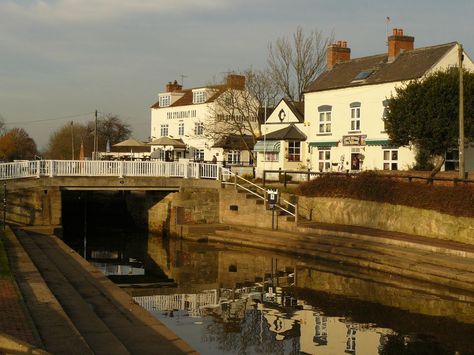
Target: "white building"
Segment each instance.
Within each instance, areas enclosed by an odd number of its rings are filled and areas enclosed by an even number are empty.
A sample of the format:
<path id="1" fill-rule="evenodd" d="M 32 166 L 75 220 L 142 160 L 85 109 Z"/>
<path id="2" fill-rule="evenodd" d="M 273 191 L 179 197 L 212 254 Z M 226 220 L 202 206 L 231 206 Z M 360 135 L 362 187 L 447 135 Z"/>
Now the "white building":
<path id="1" fill-rule="evenodd" d="M 215 122 L 212 116 L 216 114 L 216 99 L 228 90 L 245 90 L 245 76 L 230 74 L 223 85 L 209 85 L 196 88 L 184 89 L 176 81 L 167 83 L 165 92 L 158 94 L 158 100 L 151 108 L 151 131 L 152 151 L 163 148 L 159 145 L 153 145 L 153 141 L 157 141 L 161 137 L 166 137 L 178 140 L 185 144 L 185 149 L 174 149 L 172 145 L 168 145 L 166 157 L 170 160 L 184 158 L 198 160 L 212 161 L 215 155 L 218 162 L 237 164 L 242 161 L 251 161 L 248 151 L 242 149 L 242 144 L 234 137 L 227 139 L 222 136 L 218 143 L 207 137 L 205 133 L 206 127 Z M 254 122 L 257 123 L 257 117 Z"/>
<path id="2" fill-rule="evenodd" d="M 304 132 L 304 103 L 300 102 L 293 102 L 286 99 L 282 99 L 266 119 L 266 123 L 261 128 L 263 134 L 255 145 L 254 150 L 257 155 L 257 176 L 261 177 L 264 170 L 277 170 L 280 168 L 283 170 L 298 170 L 310 168 L 308 165 L 306 150 L 304 148 L 307 137 Z"/>
<path id="3" fill-rule="evenodd" d="M 392 146 L 384 127 L 384 113 L 388 100 L 395 92 L 395 88 L 407 81 L 423 77 L 438 70 L 443 70 L 458 64 L 458 43 L 454 42 L 440 45 L 414 49 L 414 37 L 404 35 L 402 29 L 394 29 L 392 36 L 388 37 L 388 49 L 387 53 L 354 59 L 350 60 L 350 50 L 345 42 L 339 42 L 328 47 L 327 71 L 315 80 L 304 95 L 306 125 L 302 128 L 307 137 L 310 164 L 314 170 L 326 171 L 386 170 L 398 170 L 409 169 L 414 165 L 416 153 L 412 147 L 400 147 Z M 474 170 L 474 147 L 466 149 L 466 171 Z M 465 54 L 464 67 L 469 70 L 474 70 L 473 62 Z M 450 164 L 448 152 L 446 167 Z"/>

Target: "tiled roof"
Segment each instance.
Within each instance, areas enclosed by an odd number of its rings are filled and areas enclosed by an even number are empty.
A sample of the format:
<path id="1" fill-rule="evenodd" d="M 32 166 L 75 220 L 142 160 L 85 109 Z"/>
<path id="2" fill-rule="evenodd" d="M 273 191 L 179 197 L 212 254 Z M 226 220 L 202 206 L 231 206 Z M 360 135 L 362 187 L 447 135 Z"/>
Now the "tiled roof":
<path id="1" fill-rule="evenodd" d="M 450 50 L 458 43 L 455 42 L 440 45 L 420 48 L 400 53 L 393 62 L 388 62 L 388 58 L 387 54 L 383 54 L 359 58 L 354 59 L 346 62 L 337 63 L 332 69 L 323 73 L 311 84 L 306 92 L 311 92 L 366 85 L 377 84 L 414 79 L 421 77 L 439 61 Z M 361 71 L 373 71 L 365 80 L 353 80 Z"/>
<path id="2" fill-rule="evenodd" d="M 221 139 L 214 144 L 212 148 L 221 148 L 229 150 L 246 150 L 248 146 L 251 150 L 254 145 L 253 137 L 249 135 L 239 136 L 241 135 L 230 135 Z"/>
<path id="3" fill-rule="evenodd" d="M 260 140 L 285 140 L 287 141 L 291 140 L 298 141 L 305 141 L 307 138 L 307 136 L 293 124 L 290 124 L 290 125 L 284 128 L 267 134 L 266 136 L 262 136 L 257 139 Z"/>
<path id="4" fill-rule="evenodd" d="M 192 90 L 199 89 L 197 88 L 189 88 L 191 89 L 186 89 L 175 92 L 185 94 L 175 102 L 167 107 L 173 107 L 191 105 L 193 104 L 193 95 Z M 205 103 L 214 102 L 217 97 L 223 93 L 226 86 L 224 85 L 213 85 L 205 87 L 198 87 L 201 89 L 211 89 L 216 90 L 216 93 L 210 97 L 208 99 Z M 152 105 L 151 108 L 160 108 L 158 101 Z"/>

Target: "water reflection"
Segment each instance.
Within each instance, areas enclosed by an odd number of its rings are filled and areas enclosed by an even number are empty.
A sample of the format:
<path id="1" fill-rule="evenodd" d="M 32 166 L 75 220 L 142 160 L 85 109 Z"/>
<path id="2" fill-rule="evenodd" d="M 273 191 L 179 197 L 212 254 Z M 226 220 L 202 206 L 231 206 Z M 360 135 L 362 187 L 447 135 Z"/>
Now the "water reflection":
<path id="1" fill-rule="evenodd" d="M 96 262 L 108 264 L 103 271 L 110 270 L 114 260 L 123 267 L 124 263 L 131 266 L 136 262 L 144 264 L 144 277 L 160 275 L 160 279 L 174 282 L 173 287 L 164 287 L 158 283 L 149 283 L 144 286 L 127 288 L 137 302 L 150 311 L 198 351 L 204 354 L 387 354 L 471 354 L 474 347 L 474 295 L 444 287 L 412 281 L 362 269 L 357 269 L 315 260 L 306 260 L 241 248 L 217 246 L 149 236 L 146 246 L 129 249 L 146 251 L 142 253 L 127 253 L 125 258 L 120 258 L 120 252 L 105 253 L 103 247 L 87 254 Z"/>

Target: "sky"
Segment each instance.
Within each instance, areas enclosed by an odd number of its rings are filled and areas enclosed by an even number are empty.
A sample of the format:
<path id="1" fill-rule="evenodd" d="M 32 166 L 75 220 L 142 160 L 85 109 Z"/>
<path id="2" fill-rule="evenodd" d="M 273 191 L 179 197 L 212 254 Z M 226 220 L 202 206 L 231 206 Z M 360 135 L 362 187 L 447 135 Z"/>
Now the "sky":
<path id="1" fill-rule="evenodd" d="M 474 0 L 439 1 L 431 0 L 198 0 L 0 0 L 0 114 L 8 128 L 23 127 L 35 141 L 40 149 L 44 149 L 52 132 L 71 121 L 83 123 L 93 119 L 93 112 L 98 109 L 99 115 L 116 114 L 131 125 L 134 138 L 145 140 L 150 136 L 150 108 L 169 81 L 184 79 L 184 87 L 193 87 L 219 81 L 226 72 L 265 68 L 269 44 L 281 37 L 290 37 L 299 25 L 306 33 L 317 30 L 328 36 L 334 33 L 334 40 L 347 40 L 353 58 L 386 52 L 386 17 L 390 17 L 389 29 L 402 28 L 405 34 L 415 36 L 415 48 L 455 41 L 461 42 L 469 55 L 474 52 L 474 31 L 471 24 L 474 11 Z"/>

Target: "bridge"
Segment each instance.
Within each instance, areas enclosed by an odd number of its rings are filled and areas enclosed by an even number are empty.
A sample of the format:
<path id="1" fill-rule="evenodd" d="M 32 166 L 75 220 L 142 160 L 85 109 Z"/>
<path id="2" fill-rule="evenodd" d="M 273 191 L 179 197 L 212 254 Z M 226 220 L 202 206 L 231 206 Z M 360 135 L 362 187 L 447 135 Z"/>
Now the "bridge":
<path id="1" fill-rule="evenodd" d="M 54 177 L 159 177 L 186 178 L 215 179 L 219 179 L 221 170 L 221 166 L 217 164 L 200 163 L 185 161 L 181 162 L 145 161 L 98 161 L 76 160 L 40 160 L 36 161 L 21 161 L 0 164 L 0 180 L 7 180 L 27 178 Z"/>
<path id="2" fill-rule="evenodd" d="M 164 219 L 168 221 L 183 218 L 184 223 L 226 223 L 226 217 L 237 224 L 239 216 L 247 222 L 249 218 L 244 216 L 244 212 L 251 213 L 252 220 L 257 215 L 264 214 L 267 209 L 267 190 L 221 166 L 222 165 L 182 160 L 175 162 L 151 161 L 95 161 L 73 160 L 40 160 L 38 161 L 21 161 L 0 164 L 0 180 L 4 186 L 4 194 L 9 197 L 3 201 L 4 218 L 11 221 L 31 225 L 61 225 L 63 200 L 68 191 L 129 191 L 133 194 L 127 202 L 135 209 L 143 208 L 140 212 L 144 217 L 156 212 L 152 219 L 157 220 Z M 280 213 L 290 215 L 297 222 L 297 206 L 281 198 L 274 206 Z M 174 192 L 179 193 L 174 195 L 172 201 L 162 201 L 168 205 L 157 206 L 167 195 Z M 137 191 L 143 191 L 140 205 L 132 198 L 138 195 Z M 226 185 L 232 185 L 236 187 L 225 193 L 221 188 Z M 272 227 L 274 218 L 267 214 L 266 223 Z M 238 214 L 236 204 L 240 196 L 243 196 Z M 245 193 L 235 195 L 238 190 Z M 252 204 L 249 198 L 257 201 Z M 157 230 L 162 227 L 156 225 Z"/>

